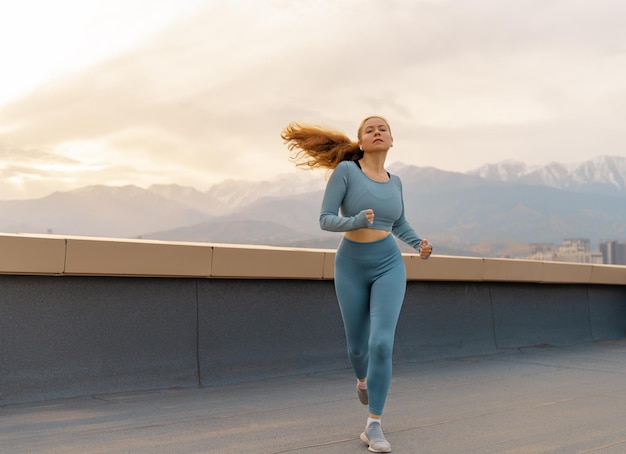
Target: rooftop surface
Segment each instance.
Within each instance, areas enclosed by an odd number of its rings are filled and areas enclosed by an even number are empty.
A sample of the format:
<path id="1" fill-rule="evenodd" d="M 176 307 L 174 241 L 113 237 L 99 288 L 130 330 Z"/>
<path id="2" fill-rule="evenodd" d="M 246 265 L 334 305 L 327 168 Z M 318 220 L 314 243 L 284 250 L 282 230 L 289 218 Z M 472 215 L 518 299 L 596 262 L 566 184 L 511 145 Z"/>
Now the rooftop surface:
<path id="1" fill-rule="evenodd" d="M 626 452 L 626 339 L 557 347 L 514 349 L 490 355 L 427 362 L 395 364 L 392 384 L 383 419 L 383 427 L 394 453 L 589 453 L 614 454 Z M 348 454 L 369 452 L 359 439 L 366 417 L 366 408 L 359 404 L 351 371 L 346 369 L 198 389 L 170 389 L 157 391 L 91 396 L 0 407 L 0 453 L 20 453 L 337 453 Z"/>

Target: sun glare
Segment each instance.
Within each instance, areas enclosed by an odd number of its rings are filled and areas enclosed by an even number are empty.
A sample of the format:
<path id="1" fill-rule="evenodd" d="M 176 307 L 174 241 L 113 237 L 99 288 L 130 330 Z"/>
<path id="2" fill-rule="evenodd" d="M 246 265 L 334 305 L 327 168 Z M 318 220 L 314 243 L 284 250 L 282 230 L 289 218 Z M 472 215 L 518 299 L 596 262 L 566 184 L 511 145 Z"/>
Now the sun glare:
<path id="1" fill-rule="evenodd" d="M 206 7 L 206 0 L 180 0 L 176 2 L 157 0 L 58 0 L 54 2 L 39 0 L 23 0 L 15 2 L 6 2 L 0 14 L 0 53 L 3 59 L 2 83 L 0 87 L 0 106 L 17 99 L 51 79 L 79 70 L 133 48 L 145 42 L 165 27 Z"/>

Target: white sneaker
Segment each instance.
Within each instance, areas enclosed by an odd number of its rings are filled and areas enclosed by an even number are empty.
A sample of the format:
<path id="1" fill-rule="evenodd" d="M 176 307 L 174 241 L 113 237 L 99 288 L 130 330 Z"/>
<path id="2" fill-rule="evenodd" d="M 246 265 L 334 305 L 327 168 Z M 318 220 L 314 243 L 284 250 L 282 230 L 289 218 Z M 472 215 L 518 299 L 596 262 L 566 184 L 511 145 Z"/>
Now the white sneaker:
<path id="1" fill-rule="evenodd" d="M 364 443 L 368 445 L 368 450 L 371 452 L 380 453 L 384 453 L 391 452 L 391 448 L 390 444 L 386 439 L 382 431 L 381 426 L 379 422 L 371 422 L 367 427 L 365 431 L 361 433 L 360 438 Z"/>

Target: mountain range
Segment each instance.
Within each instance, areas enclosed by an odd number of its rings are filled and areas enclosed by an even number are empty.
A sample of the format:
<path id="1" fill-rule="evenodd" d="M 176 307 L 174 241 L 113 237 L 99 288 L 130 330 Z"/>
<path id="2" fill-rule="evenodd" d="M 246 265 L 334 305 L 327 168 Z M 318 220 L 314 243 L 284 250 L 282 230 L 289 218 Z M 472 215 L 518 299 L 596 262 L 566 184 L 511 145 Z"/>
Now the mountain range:
<path id="1" fill-rule="evenodd" d="M 554 163 L 544 166 L 530 166 L 518 161 L 508 161 L 486 165 L 465 173 L 394 163 L 387 169 L 402 179 L 407 217 L 420 236 L 429 238 L 440 254 L 476 256 L 523 256 L 529 253 L 529 243 L 559 243 L 566 238 L 589 238 L 593 243 L 605 239 L 626 239 L 626 157 L 601 156 L 575 165 Z M 317 221 L 327 173 L 318 171 L 299 171 L 262 182 L 227 180 L 203 192 L 192 187 L 177 185 L 154 185 L 144 189 L 136 186 L 89 186 L 71 191 L 53 193 L 43 198 L 24 200 L 0 200 L 0 231 L 7 233 L 49 233 L 63 235 L 154 239 L 158 240 L 267 245 L 295 247 L 335 248 L 340 240 L 340 234 L 321 231 Z"/>

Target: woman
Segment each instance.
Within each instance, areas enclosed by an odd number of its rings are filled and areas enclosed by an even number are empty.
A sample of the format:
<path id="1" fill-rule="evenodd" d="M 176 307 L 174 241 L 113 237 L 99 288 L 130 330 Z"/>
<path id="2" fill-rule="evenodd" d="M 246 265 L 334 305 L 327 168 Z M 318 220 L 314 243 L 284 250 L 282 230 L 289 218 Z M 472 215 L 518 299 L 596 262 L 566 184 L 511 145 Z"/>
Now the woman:
<path id="1" fill-rule="evenodd" d="M 420 239 L 405 218 L 401 181 L 397 176 L 389 174 L 384 167 L 388 151 L 394 145 L 389 123 L 383 117 L 374 116 L 364 119 L 357 132 L 358 141 L 354 142 L 340 132 L 291 122 L 280 135 L 295 154 L 292 158 L 301 166 L 325 168 L 334 170 L 327 184 L 321 208 L 320 227 L 325 230 L 344 233 L 335 261 L 335 288 L 345 328 L 349 358 L 357 378 L 357 393 L 361 403 L 370 407 L 365 430 L 360 437 L 371 452 L 390 452 L 391 448 L 382 431 L 381 417 L 391 380 L 393 346 L 396 326 L 406 290 L 406 272 L 401 253 L 391 233 L 417 250 L 422 259 L 428 259 L 433 249 L 426 239 Z"/>

